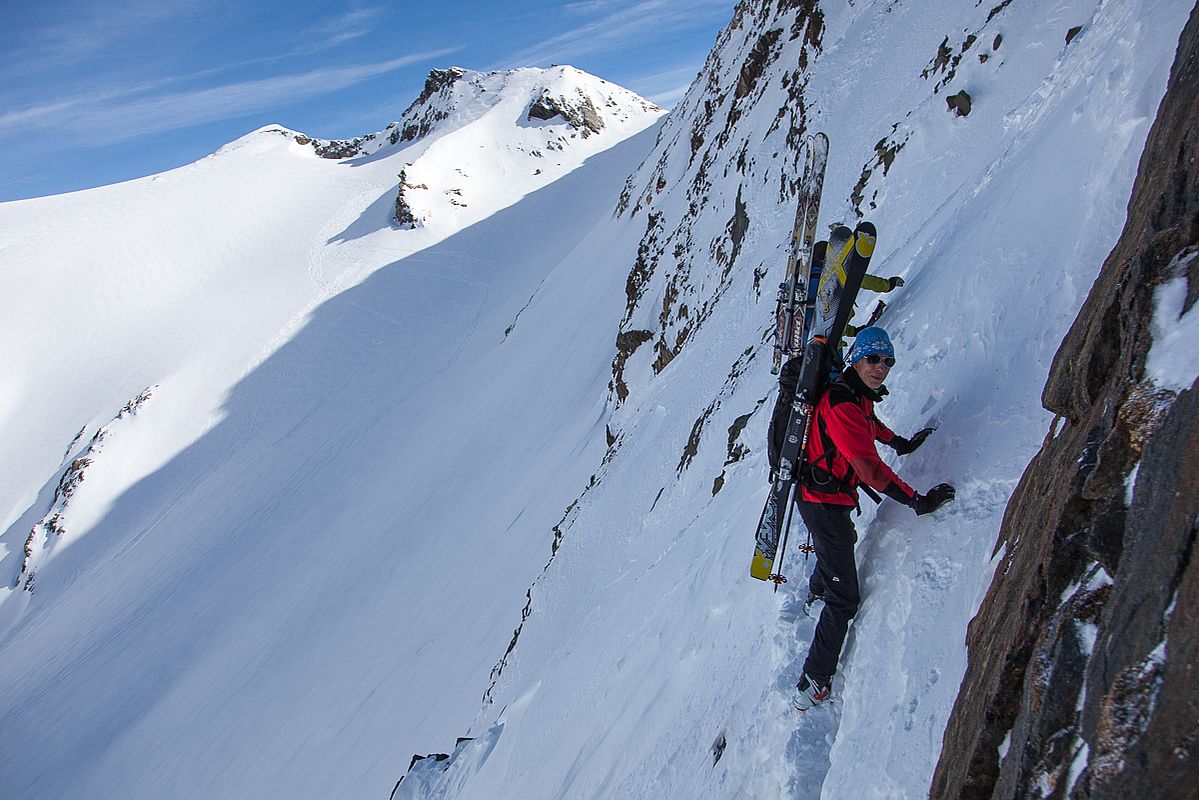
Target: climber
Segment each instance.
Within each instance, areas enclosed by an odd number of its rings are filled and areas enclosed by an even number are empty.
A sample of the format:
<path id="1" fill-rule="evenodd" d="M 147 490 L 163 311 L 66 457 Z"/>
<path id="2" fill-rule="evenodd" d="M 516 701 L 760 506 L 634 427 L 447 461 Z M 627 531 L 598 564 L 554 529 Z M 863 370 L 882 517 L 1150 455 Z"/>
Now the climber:
<path id="1" fill-rule="evenodd" d="M 880 493 L 912 508 L 918 516 L 931 513 L 954 498 L 954 488 L 945 482 L 920 495 L 904 482 L 878 457 L 874 442 L 882 442 L 903 456 L 919 448 L 935 428 L 924 428 L 909 439 L 895 434 L 874 415 L 874 406 L 886 392 L 883 384 L 895 362 L 894 349 L 887 332 L 877 326 L 858 330 L 845 370 L 829 384 L 817 403 L 804 454 L 796 505 L 812 538 L 817 559 L 809 584 L 809 602 L 824 601 L 793 705 L 802 712 L 827 699 L 850 619 L 857 611 L 860 595 L 854 552 L 857 535 L 850 514 L 858 505 L 858 486 L 881 503 Z M 779 452 L 796 387 L 800 357 L 787 362 L 780 376 L 780 391 L 770 428 L 772 455 Z"/>

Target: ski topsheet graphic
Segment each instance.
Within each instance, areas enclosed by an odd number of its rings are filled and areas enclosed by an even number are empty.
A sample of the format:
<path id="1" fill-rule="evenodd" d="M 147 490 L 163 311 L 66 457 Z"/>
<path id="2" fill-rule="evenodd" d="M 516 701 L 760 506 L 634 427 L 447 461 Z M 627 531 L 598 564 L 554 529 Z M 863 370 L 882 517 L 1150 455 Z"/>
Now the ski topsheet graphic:
<path id="1" fill-rule="evenodd" d="M 799 489 L 799 477 L 813 410 L 828 380 L 830 371 L 843 360 L 840 351 L 842 335 L 852 315 L 854 303 L 875 247 L 876 231 L 872 223 L 862 222 L 854 231 L 839 225 L 830 237 L 816 294 L 811 334 L 804 349 L 776 475 L 758 524 L 750 573 L 753 578 L 781 583 L 787 579 L 775 569 L 776 555 L 781 568 L 780 537 L 784 548 L 795 496 Z"/>
<path id="2" fill-rule="evenodd" d="M 775 339 L 772 372 L 777 374 L 783 360 L 799 353 L 804 342 L 805 322 L 804 308 L 813 279 L 811 273 L 813 248 L 829 147 L 828 137 L 823 133 L 817 133 L 807 140 L 804 170 L 801 179 L 795 219 L 784 281 L 780 284 L 775 317 Z"/>

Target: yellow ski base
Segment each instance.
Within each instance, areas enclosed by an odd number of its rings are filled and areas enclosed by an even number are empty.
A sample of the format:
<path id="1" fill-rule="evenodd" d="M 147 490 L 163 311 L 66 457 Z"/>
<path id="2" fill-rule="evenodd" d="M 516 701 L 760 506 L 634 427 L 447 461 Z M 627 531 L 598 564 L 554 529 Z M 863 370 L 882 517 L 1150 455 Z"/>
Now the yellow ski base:
<path id="1" fill-rule="evenodd" d="M 773 569 L 773 560 L 765 558 L 760 549 L 756 548 L 751 562 L 750 573 L 751 577 L 764 581 L 769 580 Z"/>

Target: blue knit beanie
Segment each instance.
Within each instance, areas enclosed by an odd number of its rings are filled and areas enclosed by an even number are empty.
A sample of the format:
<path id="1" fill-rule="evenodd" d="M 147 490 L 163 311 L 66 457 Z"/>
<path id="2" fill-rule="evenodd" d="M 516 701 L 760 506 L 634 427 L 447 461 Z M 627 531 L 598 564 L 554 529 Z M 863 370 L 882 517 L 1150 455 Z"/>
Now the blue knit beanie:
<path id="1" fill-rule="evenodd" d="M 852 365 L 867 355 L 878 354 L 894 358 L 894 349 L 891 341 L 886 331 L 880 327 L 872 326 L 859 330 L 848 356 L 848 364 Z"/>

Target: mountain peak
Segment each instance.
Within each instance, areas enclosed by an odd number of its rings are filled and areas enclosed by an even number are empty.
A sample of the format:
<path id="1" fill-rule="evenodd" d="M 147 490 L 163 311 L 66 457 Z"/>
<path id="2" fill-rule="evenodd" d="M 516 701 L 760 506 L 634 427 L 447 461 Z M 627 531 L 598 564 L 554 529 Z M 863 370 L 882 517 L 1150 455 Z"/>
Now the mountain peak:
<path id="1" fill-rule="evenodd" d="M 524 105 L 516 124 L 561 125 L 584 138 L 599 133 L 609 124 L 617 125 L 662 113 L 662 109 L 631 91 L 568 65 L 558 65 L 548 68 L 523 68 L 492 72 L 478 72 L 457 66 L 431 69 L 421 93 L 397 120 L 379 132 L 345 140 L 322 140 L 298 133 L 295 138 L 302 144 L 311 144 L 316 154 L 326 158 L 339 159 L 373 154 L 385 147 L 410 144 L 436 133 L 446 133 L 479 120 L 499 106 Z"/>
<path id="2" fill-rule="evenodd" d="M 420 105 L 445 88 L 451 85 L 458 79 L 467 74 L 468 70 L 455 66 L 445 69 L 435 68 L 430 70 L 421 94 L 412 106 Z"/>

